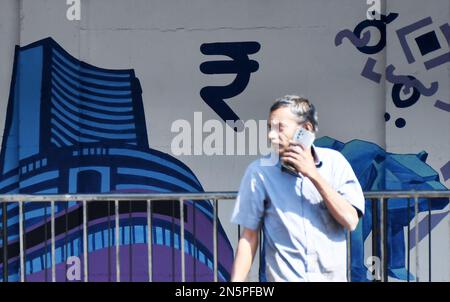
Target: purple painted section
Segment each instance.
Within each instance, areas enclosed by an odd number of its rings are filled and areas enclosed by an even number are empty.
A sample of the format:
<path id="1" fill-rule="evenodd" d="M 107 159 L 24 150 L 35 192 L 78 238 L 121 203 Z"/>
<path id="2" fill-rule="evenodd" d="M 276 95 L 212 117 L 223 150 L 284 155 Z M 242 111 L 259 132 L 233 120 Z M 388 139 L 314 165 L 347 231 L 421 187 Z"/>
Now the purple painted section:
<path id="1" fill-rule="evenodd" d="M 405 75 L 394 75 L 395 67 L 391 64 L 386 67 L 386 79 L 390 82 L 394 84 L 404 84 L 404 93 L 406 94 L 410 93 L 410 88 L 415 88 L 419 91 L 421 95 L 430 96 L 434 95 L 437 91 L 439 87 L 438 82 L 432 82 L 429 88 L 425 87 L 419 80 L 415 79 L 411 79 Z"/>
<path id="2" fill-rule="evenodd" d="M 445 63 L 450 62 L 450 53 L 447 53 L 425 62 L 424 64 L 427 70 L 434 68 Z"/>
<path id="3" fill-rule="evenodd" d="M 374 68 L 377 62 L 376 60 L 369 57 L 367 60 L 365 65 L 361 73 L 361 77 L 362 76 L 377 83 L 381 83 L 380 82 L 382 75 L 374 71 Z"/>
<path id="4" fill-rule="evenodd" d="M 428 236 L 429 231 L 428 224 L 428 217 L 426 217 L 419 222 L 419 242 L 427 236 Z M 450 213 L 448 212 L 443 212 L 445 213 L 433 214 L 431 216 L 431 230 L 433 230 L 437 225 L 442 220 Z M 416 231 L 416 226 L 412 228 L 411 228 L 409 233 L 410 237 L 410 249 L 414 248 L 416 245 L 415 233 Z"/>
<path id="5" fill-rule="evenodd" d="M 446 181 L 450 178 L 450 161 L 449 161 L 441 168 L 441 172 L 443 176 L 445 182 Z M 450 109 L 450 106 L 449 107 Z"/>
<path id="6" fill-rule="evenodd" d="M 433 23 L 431 17 L 427 17 L 414 23 L 399 29 L 396 32 L 400 42 L 402 48 L 409 64 L 410 63 L 416 62 L 415 61 L 414 57 L 408 45 L 406 38 L 407 35 L 421 28 L 429 25 Z"/>
<path id="7" fill-rule="evenodd" d="M 450 104 L 448 103 L 443 102 L 439 100 L 436 101 L 434 106 L 437 108 L 441 109 L 445 111 L 450 112 Z"/>
<path id="8" fill-rule="evenodd" d="M 363 33 L 363 36 L 360 38 L 356 36 L 353 32 L 347 29 L 344 29 L 337 34 L 335 38 L 335 46 L 338 46 L 342 44 L 344 38 L 345 38 L 349 39 L 352 44 L 356 47 L 358 48 L 366 46 L 369 43 L 371 36 L 369 31 Z"/>
<path id="9" fill-rule="evenodd" d="M 121 282 L 144 282 L 148 281 L 147 244 L 135 244 L 131 246 L 131 259 L 130 256 L 130 246 L 120 246 L 120 254 Z M 153 245 L 153 281 L 166 282 L 176 281 L 181 282 L 180 262 L 181 263 L 180 251 L 164 246 L 159 246 Z M 89 282 L 103 282 L 116 281 L 116 277 L 115 246 L 90 253 L 88 258 L 89 264 Z M 186 281 L 213 281 L 213 273 L 207 266 L 199 262 L 195 263 L 196 274 L 194 279 L 194 259 L 189 255 L 185 255 L 186 271 Z M 27 282 L 39 282 L 45 280 L 45 274 L 47 274 L 47 280 L 51 280 L 51 270 L 47 269 L 27 276 Z M 66 282 L 66 265 L 62 263 L 56 266 L 56 280 L 59 282 Z M 80 260 L 80 271 L 81 281 L 84 280 L 83 269 L 83 259 Z M 67 267 L 73 271 L 73 268 Z"/>
<path id="10" fill-rule="evenodd" d="M 130 281 L 130 267 L 131 269 L 132 281 L 148 281 L 148 255 L 146 242 L 138 244 L 120 246 L 121 280 Z M 186 208 L 187 222 L 185 222 L 185 231 L 186 239 L 195 238 L 194 246 L 200 245 L 204 246 L 205 250 L 212 254 L 213 248 L 213 229 L 212 221 L 200 209 L 194 207 L 192 202 L 185 201 Z M 153 270 L 154 281 L 181 281 L 180 272 L 180 250 L 172 247 L 155 244 L 157 237 L 153 236 Z M 115 281 L 115 245 L 111 247 L 89 252 L 89 277 L 91 281 Z M 200 261 L 195 261 L 186 249 L 186 281 L 213 281 L 213 271 Z M 229 248 L 230 244 L 226 236 L 219 231 L 218 236 L 218 264 L 230 272 L 233 260 L 233 251 Z M 159 214 L 153 214 L 153 228 L 162 226 L 162 221 L 169 225 L 174 224 L 174 231 L 179 234 L 179 219 Z M 44 270 L 26 276 L 28 281 L 40 281 L 51 280 L 51 269 Z M 66 268 L 65 262 L 56 265 L 57 271 L 57 281 L 65 281 Z M 89 221 L 89 229 L 106 222 L 109 218 L 105 217 L 100 219 Z M 129 226 L 129 214 L 120 214 L 120 226 Z M 30 253 L 44 247 L 44 242 L 26 251 Z M 132 218 L 146 218 L 146 213 L 133 213 Z M 69 235 L 77 232 L 81 234 L 82 228 L 78 227 L 70 230 Z M 56 241 L 64 239 L 65 233 L 56 237 Z M 17 256 L 13 259 L 10 259 L 10 263 L 17 261 Z M 79 255 L 82 264 L 83 255 Z M 130 263 L 130 248 L 132 257 Z M 194 226 L 194 214 L 195 216 L 195 229 Z M 114 221 L 113 215 L 110 221 Z M 47 243 L 50 250 L 50 242 Z M 111 228 L 114 229 L 114 223 Z"/>
<path id="11" fill-rule="evenodd" d="M 449 52 L 425 62 L 424 64 L 427 70 L 431 69 L 438 66 L 448 62 L 450 62 L 450 52 Z M 447 41 L 447 43 L 450 47 L 450 26 L 449 24 L 445 24 L 440 27 L 440 28 L 443 34 Z"/>

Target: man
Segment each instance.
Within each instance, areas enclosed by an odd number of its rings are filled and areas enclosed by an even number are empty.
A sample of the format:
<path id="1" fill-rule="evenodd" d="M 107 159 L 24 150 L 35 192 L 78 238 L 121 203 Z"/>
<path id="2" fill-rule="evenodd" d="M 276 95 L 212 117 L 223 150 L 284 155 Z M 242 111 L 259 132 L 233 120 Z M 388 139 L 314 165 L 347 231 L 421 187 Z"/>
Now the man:
<path id="1" fill-rule="evenodd" d="M 269 132 L 268 136 L 281 161 L 276 164 L 267 165 L 268 160 L 259 159 L 249 165 L 241 182 L 238 196 L 231 221 L 244 227 L 239 241 L 231 277 L 231 281 L 245 281 L 257 249 L 259 229 L 263 227 L 264 234 L 266 273 L 268 281 L 347 281 L 346 258 L 346 230 L 353 231 L 356 227 L 360 218 L 364 213 L 364 196 L 360 185 L 349 163 L 338 151 L 312 146 L 307 148 L 292 141 L 295 131 L 300 127 L 315 133 L 318 127 L 317 114 L 313 105 L 305 98 L 289 95 L 275 101 L 271 108 L 268 122 Z M 282 168 L 281 162 L 294 167 L 297 174 L 291 173 Z"/>

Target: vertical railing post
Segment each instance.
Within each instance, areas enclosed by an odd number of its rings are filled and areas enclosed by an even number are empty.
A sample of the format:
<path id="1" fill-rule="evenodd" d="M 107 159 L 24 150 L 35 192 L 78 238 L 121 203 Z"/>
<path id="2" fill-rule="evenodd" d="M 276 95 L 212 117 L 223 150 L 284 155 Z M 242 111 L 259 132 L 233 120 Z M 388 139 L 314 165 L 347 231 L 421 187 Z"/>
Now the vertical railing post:
<path id="1" fill-rule="evenodd" d="M 66 283 L 68 280 L 67 276 L 68 264 L 67 262 L 69 249 L 68 246 L 68 240 L 69 224 L 68 213 L 69 201 L 67 201 L 66 200 L 64 209 L 65 225 L 64 245 L 64 255 L 65 255 L 64 259 L 65 265 L 64 264 L 65 270 L 65 276 L 64 278 Z"/>
<path id="2" fill-rule="evenodd" d="M 388 250 L 387 246 L 388 240 L 387 241 L 388 229 L 388 200 L 381 196 L 380 200 L 381 208 L 381 217 L 380 232 L 381 254 L 381 277 L 383 282 L 388 282 Z"/>
<path id="3" fill-rule="evenodd" d="M 111 233 L 111 202 L 109 201 L 107 201 L 107 223 L 108 237 L 107 235 L 108 243 L 108 282 L 111 282 L 112 278 L 111 277 L 111 248 L 112 244 Z"/>
<path id="4" fill-rule="evenodd" d="M 129 239 L 128 246 L 128 256 L 129 260 L 128 264 L 129 268 L 129 282 L 132 282 L 133 278 L 133 264 L 132 253 L 133 247 L 132 243 L 133 235 L 132 237 L 133 231 L 132 211 L 132 201 L 130 200 L 128 204 L 129 205 L 128 210 L 128 218 L 129 224 L 128 235 Z"/>
<path id="5" fill-rule="evenodd" d="M 416 282 L 419 282 L 420 265 L 419 260 L 419 200 L 417 195 L 416 194 L 414 198 L 415 200 L 414 206 L 415 220 L 415 236 L 416 252 L 415 256 L 416 274 Z"/>
<path id="6" fill-rule="evenodd" d="M 180 219 L 179 217 L 180 225 L 180 241 L 181 261 L 181 281 L 184 282 L 186 281 L 185 270 L 185 249 L 184 242 L 185 238 L 184 221 L 184 201 L 181 197 L 179 200 L 180 212 Z"/>
<path id="7" fill-rule="evenodd" d="M 19 201 L 19 246 L 20 252 L 19 250 L 20 256 L 20 282 L 25 282 L 25 275 L 24 246 L 24 224 L 23 201 Z"/>
<path id="8" fill-rule="evenodd" d="M 379 229 L 378 224 L 378 199 L 373 198 L 375 199 L 371 199 L 372 213 L 372 256 L 375 257 L 379 257 L 378 248 L 378 233 Z M 377 275 L 371 280 L 373 281 L 377 281 L 379 280 L 379 276 Z M 377 274 L 378 273 L 378 269 L 373 271 Z"/>
<path id="9" fill-rule="evenodd" d="M 50 204 L 51 204 L 51 266 L 52 264 L 51 271 L 51 276 L 52 282 L 56 282 L 56 262 L 55 243 L 55 201 L 52 200 Z"/>
<path id="10" fill-rule="evenodd" d="M 148 257 L 148 274 L 149 282 L 152 282 L 153 278 L 152 257 L 152 217 L 151 200 L 147 200 L 147 237 Z"/>
<path id="11" fill-rule="evenodd" d="M 83 199 L 83 260 L 84 282 L 88 282 L 89 281 L 88 264 L 88 228 L 87 205 L 87 201 Z"/>
<path id="12" fill-rule="evenodd" d="M 3 233 L 2 231 L 3 241 L 3 282 L 8 282 L 8 274 L 9 276 L 8 269 L 8 232 L 7 227 L 8 229 L 7 222 L 8 217 L 7 208 L 7 204 L 5 200 L 3 203 L 2 201 L 2 227 Z"/>
<path id="13" fill-rule="evenodd" d="M 213 211 L 214 209 L 213 222 L 213 276 L 214 282 L 218 282 L 218 229 L 218 222 L 217 224 L 218 216 L 218 200 L 214 198 Z"/>
<path id="14" fill-rule="evenodd" d="M 47 203 L 44 203 L 44 234 L 45 242 L 44 240 L 45 255 L 44 259 L 45 275 L 44 280 L 45 278 L 45 282 L 48 282 L 48 261 L 47 257 L 48 253 L 48 238 L 47 219 L 47 212 L 48 208 Z"/>
<path id="15" fill-rule="evenodd" d="M 349 231 L 347 231 L 347 241 L 346 239 L 347 247 L 347 281 L 350 282 L 352 281 L 351 276 L 351 232 Z"/>
<path id="16" fill-rule="evenodd" d="M 197 280 L 197 265 L 198 253 L 197 240 L 196 235 L 197 237 L 196 212 L 196 200 L 192 200 L 192 209 L 193 209 L 192 213 L 192 217 L 193 217 L 192 221 L 193 227 L 192 225 L 193 230 L 192 235 L 193 233 L 193 243 L 192 241 L 193 247 L 193 255 L 192 255 L 194 260 L 193 263 L 193 280 L 191 281 L 196 282 Z"/>
<path id="17" fill-rule="evenodd" d="M 120 235 L 119 206 L 119 201 L 115 199 L 115 237 L 116 257 L 116 282 L 120 282 L 120 273 L 121 275 L 120 266 Z"/>
<path id="18" fill-rule="evenodd" d="M 432 276 L 432 259 L 431 240 L 431 198 L 429 198 L 428 201 L 428 256 L 429 274 L 429 282 L 431 282 Z"/>
<path id="19" fill-rule="evenodd" d="M 410 214 L 410 198 L 408 198 L 407 209 L 407 282 L 410 282 L 410 239 L 411 241 L 410 234 L 410 219 L 411 221 Z"/>
<path id="20" fill-rule="evenodd" d="M 385 281 L 384 278 L 384 263 L 385 259 L 384 250 L 384 232 L 385 224 L 384 209 L 384 205 L 383 198 L 379 198 L 380 208 L 380 229 L 379 233 L 380 237 L 380 273 L 381 281 Z"/>

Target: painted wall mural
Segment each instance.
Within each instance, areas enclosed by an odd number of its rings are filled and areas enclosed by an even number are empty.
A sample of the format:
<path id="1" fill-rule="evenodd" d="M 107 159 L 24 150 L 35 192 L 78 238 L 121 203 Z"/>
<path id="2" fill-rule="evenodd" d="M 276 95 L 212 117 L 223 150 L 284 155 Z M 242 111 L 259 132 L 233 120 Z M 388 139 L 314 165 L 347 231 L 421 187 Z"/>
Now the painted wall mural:
<path id="1" fill-rule="evenodd" d="M 429 16 L 395 30 L 395 36 L 400 44 L 404 56 L 408 64 L 423 64 L 427 72 L 442 65 L 450 62 L 450 52 L 440 53 L 450 46 L 450 23 L 435 24 L 431 16 Z M 410 107 L 417 103 L 422 97 L 431 97 L 435 95 L 441 85 L 448 85 L 448 83 L 440 83 L 436 81 L 429 83 L 424 83 L 413 75 L 401 74 L 393 63 L 386 66 L 385 71 L 381 73 L 374 71 L 380 68 L 380 62 L 369 56 L 361 72 L 362 77 L 379 84 L 384 76 L 387 81 L 393 84 L 391 92 L 392 101 L 395 107 L 403 109 Z M 356 47 L 359 52 L 369 55 L 377 54 L 384 50 L 386 45 L 386 27 L 394 24 L 399 15 L 398 13 L 390 13 L 386 15 L 380 15 L 379 20 L 375 19 L 371 20 L 366 19 L 357 24 L 353 30 L 343 29 L 336 34 L 335 41 L 335 46 L 340 46 L 346 38 Z M 450 100 L 434 99 L 434 108 L 450 113 Z M 450 178 L 450 160 L 440 168 L 445 181 Z M 398 128 L 405 128 L 406 122 L 405 118 L 400 117 L 395 119 L 394 125 Z M 424 29 L 428 30 L 425 34 L 421 34 L 415 38 L 411 37 L 413 33 Z M 437 36 L 439 34 L 443 35 L 448 45 L 441 45 Z M 378 32 L 378 38 L 374 38 L 368 28 L 375 28 Z M 384 116 L 387 123 L 391 120 L 391 114 L 387 111 Z M 421 57 L 415 57 L 416 53 L 413 48 L 414 43 Z"/>
<path id="2" fill-rule="evenodd" d="M 150 148 L 147 138 L 140 83 L 133 70 L 107 70 L 78 61 L 65 51 L 51 37 L 24 47 L 16 48 L 14 68 L 0 160 L 0 194 L 18 193 L 29 194 L 156 192 L 202 192 L 203 188 L 193 172 L 183 163 L 169 155 Z M 187 280 L 212 281 L 212 209 L 210 201 L 186 201 L 185 218 L 186 236 L 185 243 Z M 179 214 L 178 203 L 154 201 L 153 208 L 154 281 L 181 281 L 180 264 Z M 134 202 L 120 205 L 121 280 L 142 281 L 148 278 L 147 264 L 146 203 Z M 115 262 L 113 212 L 112 203 L 93 202 L 88 205 L 88 223 L 89 280 L 106 281 L 115 279 Z M 49 204 L 39 203 L 25 203 L 24 210 L 25 216 L 26 278 L 29 282 L 49 280 L 51 263 L 50 253 Z M 81 205 L 75 202 L 67 204 L 61 202 L 56 204 L 56 259 L 57 281 L 66 279 L 66 259 L 71 256 L 80 256 L 82 252 Z M 10 282 L 18 279 L 18 205 L 11 203 L 2 208 L 1 216 L 7 214 L 8 241 L 0 244 L 7 244 L 8 272 Z M 219 226 L 219 279 L 228 281 L 232 260 L 232 248 L 221 226 Z M 6 267 L 2 261 L 0 269 Z"/>
<path id="3" fill-rule="evenodd" d="M 238 116 L 223 100 L 232 98 L 243 92 L 247 86 L 250 80 L 251 73 L 256 72 L 259 67 L 258 62 L 249 59 L 248 55 L 257 53 L 261 47 L 258 42 L 222 42 L 220 43 L 208 43 L 201 45 L 200 50 L 205 55 L 225 55 L 233 60 L 215 61 L 211 61 L 205 62 L 200 65 L 201 72 L 205 74 L 236 74 L 236 78 L 229 85 L 221 87 L 219 86 L 209 86 L 201 89 L 200 94 L 202 98 L 208 106 L 214 110 L 224 122 L 230 121 L 235 122 L 241 120 Z M 240 130 L 235 128 L 235 131 Z"/>
<path id="4" fill-rule="evenodd" d="M 425 163 L 428 155 L 425 151 L 418 154 L 393 154 L 387 152 L 375 144 L 358 140 L 351 141 L 345 144 L 330 138 L 322 138 L 317 144 L 338 150 L 343 153 L 352 165 L 364 190 L 446 190 L 446 186 L 439 182 L 439 174 Z M 386 35 L 387 27 L 393 27 L 400 14 L 391 12 L 386 15 L 381 14 L 379 19 L 366 19 L 357 24 L 353 30 L 343 29 L 336 34 L 335 46 L 340 46 L 346 38 L 361 53 L 368 55 L 360 75 L 373 82 L 380 84 L 383 78 L 393 86 L 389 95 L 394 106 L 401 109 L 412 107 L 419 101 L 427 102 L 431 99 L 435 108 L 450 113 L 450 101 L 433 98 L 440 86 L 449 84 L 436 81 L 427 83 L 411 74 L 403 74 L 399 67 L 405 67 L 398 63 L 385 66 L 372 56 L 385 50 L 387 40 Z M 394 30 L 393 39 L 397 39 L 407 64 L 423 64 L 427 72 L 450 61 L 450 52 L 441 53 L 450 45 L 450 27 L 449 23 L 435 24 L 430 16 Z M 388 276 L 403 280 L 413 280 L 415 276 L 407 274 L 407 248 L 411 250 L 416 246 L 415 238 L 411 236 L 409 245 L 403 231 L 413 219 L 414 204 L 412 200 L 402 199 L 391 199 L 388 208 L 388 240 L 390 249 L 388 251 Z M 372 226 L 372 208 L 370 202 L 366 202 L 366 214 L 356 232 L 352 233 L 352 243 L 363 244 L 368 237 Z M 360 250 L 352 248 L 352 273 L 354 281 L 367 281 L 367 269 L 364 264 L 364 257 Z M 442 210 L 448 203 L 448 199 L 419 199 L 419 211 Z M 431 214 L 430 231 L 425 219 L 419 225 L 420 241 L 448 214 L 448 212 Z M 450 161 L 441 168 L 444 182 L 450 177 Z M 402 117 L 397 117 L 394 122 L 395 127 L 403 129 L 408 122 Z M 391 122 L 392 113 L 386 112 L 384 116 L 386 123 Z M 438 38 L 439 33 L 445 38 L 447 45 L 441 45 Z M 367 29 L 376 30 L 375 38 L 372 32 Z M 416 36 L 411 34 L 417 32 Z M 382 69 L 381 73 L 376 71 Z"/>
<path id="5" fill-rule="evenodd" d="M 399 14 L 395 13 L 390 13 L 386 16 L 382 14 L 380 20 L 364 20 L 359 23 L 353 31 L 345 29 L 336 34 L 335 41 L 335 45 L 340 46 L 346 37 L 361 53 L 372 55 L 380 52 L 386 47 L 386 27 L 395 21 Z M 396 107 L 401 108 L 406 108 L 412 106 L 423 96 L 431 97 L 436 93 L 439 87 L 439 83 L 434 81 L 428 85 L 424 84 L 412 75 L 405 75 L 395 74 L 396 66 L 391 64 L 386 67 L 385 74 L 386 80 L 394 85 L 392 89 L 392 100 Z M 410 44 L 412 42 L 408 39 L 408 35 L 424 27 L 432 26 L 433 22 L 431 17 L 427 17 L 423 19 L 398 29 L 395 31 L 408 64 L 414 63 L 419 59 L 414 57 Z M 432 30 L 414 39 L 422 57 L 442 48 L 436 35 L 436 31 Z M 380 84 L 383 74 L 374 71 L 378 60 L 368 57 L 360 75 L 370 80 Z M 430 70 L 450 61 L 450 52 L 423 61 L 426 70 Z M 439 26 L 439 29 L 444 36 L 450 47 L 450 24 L 446 23 Z M 371 40 L 371 32 L 364 30 L 371 27 L 376 28 L 379 32 L 379 37 L 378 42 L 374 45 L 369 45 Z M 450 111 L 450 103 L 436 100 L 434 106 L 441 110 Z M 406 125 L 406 121 L 402 118 L 397 118 L 395 124 L 398 128 L 402 128 Z M 401 90 L 410 97 L 402 99 Z M 390 118 L 390 114 L 386 112 L 385 117 L 387 122 Z"/>
<path id="6" fill-rule="evenodd" d="M 81 34 L 77 24 L 59 20 L 57 10 L 48 8 L 63 3 L 48 1 L 41 7 L 31 0 L 25 3 L 20 14 L 28 17 L 21 23 L 19 42 L 29 46 L 16 47 L 12 76 L 5 70 L 5 78 L 11 81 L 0 160 L 0 194 L 106 193 L 147 192 L 201 192 L 205 190 L 236 190 L 248 157 L 215 157 L 175 158 L 170 155 L 170 124 L 175 119 L 190 119 L 194 110 L 224 122 L 267 118 L 267 111 L 273 99 L 285 93 L 305 93 L 322 108 L 321 131 L 330 136 L 317 139 L 316 145 L 340 151 L 351 164 L 364 190 L 447 190 L 444 184 L 450 177 L 450 163 L 443 135 L 416 143 L 415 134 L 426 136 L 435 124 L 416 133 L 421 115 L 419 108 L 423 104 L 432 109 L 431 117 L 438 127 L 445 125 L 450 107 L 446 94 L 448 76 L 431 74 L 450 62 L 450 26 L 436 8 L 422 17 L 395 7 L 377 20 L 364 19 L 366 7 L 361 1 L 343 4 L 327 1 L 276 3 L 277 9 L 254 14 L 245 2 L 229 4 L 219 16 L 202 14 L 219 2 L 194 2 L 174 18 L 161 20 L 141 17 L 151 15 L 155 7 L 172 12 L 172 3 L 138 0 L 134 9 L 119 1 L 110 12 L 115 18 L 86 18 L 104 14 L 105 1 L 91 1 L 81 22 L 84 30 Z M 187 281 L 212 281 L 212 209 L 210 201 L 185 203 L 186 249 Z M 121 203 L 120 211 L 121 281 L 147 281 L 146 202 Z M 180 251 L 178 202 L 153 202 L 154 279 L 158 281 L 180 281 Z M 112 203 L 92 202 L 89 207 L 89 279 L 95 281 L 115 281 L 114 207 Z M 50 233 L 50 204 L 25 203 L 26 281 L 51 280 Z M 408 253 L 418 245 L 412 235 L 408 246 L 406 230 L 415 217 L 413 199 L 391 199 L 388 208 L 388 276 L 399 280 L 416 279 L 414 266 L 407 276 Z M 68 256 L 82 256 L 82 207 L 78 202 L 56 203 L 56 243 L 57 281 L 65 281 Z M 0 282 L 5 268 L 4 257 L 8 259 L 8 281 L 19 280 L 18 206 L 10 202 L 0 208 L 0 217 L 7 217 L 7 240 L 0 239 Z M 352 236 L 352 281 L 370 281 L 367 260 L 374 214 L 371 201 L 366 201 L 366 214 Z M 420 200 L 419 240 L 426 239 L 429 230 L 426 212 L 432 210 L 430 223 L 434 242 L 447 240 L 449 231 L 438 228 L 448 216 L 448 199 Z M 223 219 L 219 227 L 219 280 L 229 280 L 237 229 Z M 449 276 L 437 259 L 432 266 L 437 280 Z M 134 69 L 106 70 L 74 58 L 77 48 L 79 57 L 94 64 Z M 46 26 L 48 21 L 35 11 L 49 12 L 59 26 Z M 418 13 L 425 4 L 417 0 L 414 8 Z M 148 133 L 154 126 L 159 127 L 149 142 Z M 437 250 L 447 252 L 447 246 L 435 244 Z M 144 107 L 147 112 L 156 112 L 155 117 L 144 115 Z M 316 9 L 319 2 L 320 15 L 310 15 Z M 263 265 L 258 278 L 265 280 Z M 327 14 L 341 17 L 326 19 Z M 386 134 L 378 131 L 385 125 Z M 168 103 L 176 98 L 180 104 Z M 126 7 L 130 14 L 121 14 Z M 217 178 L 217 169 L 224 172 Z"/>
<path id="7" fill-rule="evenodd" d="M 354 140 L 344 143 L 329 137 L 322 137 L 316 141 L 315 145 L 333 149 L 342 153 L 350 163 L 364 191 L 397 190 L 446 190 L 445 186 L 439 182 L 439 176 L 436 171 L 426 164 L 428 154 L 424 151 L 418 154 L 394 154 L 386 151 L 376 144 L 361 140 Z M 387 212 L 388 218 L 387 224 L 388 260 L 388 276 L 402 280 L 407 280 L 407 240 L 404 234 L 404 230 L 414 218 L 414 199 L 396 198 L 388 200 Z M 369 281 L 366 259 L 364 255 L 364 244 L 372 230 L 373 224 L 373 203 L 366 199 L 366 212 L 356 230 L 351 233 L 352 281 Z M 419 198 L 419 212 L 425 212 L 444 209 L 450 201 L 446 198 L 439 198 L 433 199 Z M 419 241 L 423 239 L 449 212 L 435 213 L 431 215 L 431 229 L 428 229 L 427 219 L 419 223 Z M 410 240 L 409 249 L 412 250 L 416 245 L 413 226 L 410 231 Z M 379 226 L 380 206 L 376 209 Z M 414 276 L 410 274 L 409 279 L 413 280 Z M 378 247 L 382 246 L 379 241 Z"/>
<path id="8" fill-rule="evenodd" d="M 325 136 L 314 141 L 316 146 L 333 149 L 342 153 L 351 165 L 364 191 L 403 190 L 446 190 L 445 186 L 439 182 L 439 175 L 425 162 L 428 155 L 425 151 L 418 154 L 395 154 L 387 152 L 379 146 L 373 143 L 357 139 L 344 143 L 332 138 Z M 414 199 L 395 198 L 388 200 L 387 213 L 387 229 L 388 257 L 387 262 L 388 276 L 401 280 L 414 280 L 415 276 L 410 273 L 408 277 L 407 263 L 412 261 L 406 257 L 409 250 L 416 248 L 415 236 L 415 227 L 410 229 L 410 242 L 409 247 L 403 231 L 414 219 Z M 356 282 L 374 281 L 373 271 L 368 270 L 367 256 L 364 251 L 364 246 L 370 235 L 373 236 L 373 228 L 378 229 L 381 222 L 381 207 L 366 199 L 365 207 L 366 211 L 355 231 L 351 233 L 351 281 Z M 419 198 L 419 213 L 444 209 L 449 203 L 448 198 Z M 426 219 L 419 224 L 419 242 L 427 236 L 449 213 L 447 212 L 431 214 L 430 229 Z M 265 268 L 263 264 L 259 272 L 259 279 L 266 282 Z M 378 236 L 376 254 L 380 255 L 381 243 Z M 374 210 L 377 215 L 373 217 Z"/>

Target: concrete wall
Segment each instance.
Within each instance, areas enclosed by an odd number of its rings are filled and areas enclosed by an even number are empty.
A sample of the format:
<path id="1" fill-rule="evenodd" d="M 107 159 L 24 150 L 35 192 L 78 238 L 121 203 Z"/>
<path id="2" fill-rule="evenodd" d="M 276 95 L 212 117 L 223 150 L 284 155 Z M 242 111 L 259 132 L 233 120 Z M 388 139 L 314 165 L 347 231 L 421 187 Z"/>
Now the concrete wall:
<path id="1" fill-rule="evenodd" d="M 448 133 L 450 126 L 449 112 L 434 106 L 436 100 L 450 103 L 450 62 L 429 70 L 424 67 L 424 61 L 450 51 L 444 36 L 438 28 L 450 20 L 450 3 L 446 0 L 419 1 L 399 0 L 382 3 L 382 13 L 396 12 L 400 15 L 387 26 L 387 47 L 374 54 L 361 53 L 347 38 L 339 46 L 335 46 L 335 36 L 343 29 L 354 29 L 356 25 L 365 19 L 368 6 L 365 1 L 347 0 L 220 1 L 202 0 L 180 1 L 154 0 L 81 0 L 81 21 L 70 21 L 65 17 L 68 6 L 64 0 L 3 0 L 0 4 L 0 128 L 3 129 L 10 84 L 14 45 L 18 44 L 22 46 L 50 36 L 75 57 L 97 66 L 113 69 L 133 68 L 142 85 L 148 136 L 151 147 L 172 154 L 171 141 L 175 135 L 171 130 L 172 123 L 179 118 L 194 123 L 194 112 L 202 112 L 203 120 L 216 119 L 223 123 L 217 115 L 201 98 L 199 92 L 204 86 L 227 85 L 234 79 L 233 75 L 205 75 L 199 70 L 200 63 L 224 57 L 203 55 L 200 50 L 201 44 L 216 42 L 257 41 L 262 48 L 250 58 L 259 62 L 259 69 L 251 75 L 249 83 L 245 91 L 226 102 L 243 120 L 266 119 L 269 106 L 275 98 L 291 93 L 305 94 L 316 104 L 319 114 L 320 136 L 329 136 L 343 142 L 358 139 L 374 143 L 393 153 L 414 154 L 424 150 L 429 154 L 427 163 L 439 173 L 441 183 L 448 187 L 450 183 L 449 174 L 443 175 L 443 166 L 449 163 L 450 141 Z M 219 191 L 236 190 L 247 164 L 257 156 L 177 156 L 196 173 L 206 191 Z M 438 91 L 429 97 L 422 95 L 416 103 L 402 108 L 395 106 L 392 99 L 392 83 L 386 80 L 383 70 L 392 63 L 396 68 L 395 75 L 413 75 L 428 87 L 435 81 L 439 83 Z M 448 239 L 449 215 L 433 231 L 435 242 L 433 273 L 434 280 L 449 280 L 449 246 Z M 431 16 L 433 24 L 422 28 L 407 37 L 416 60 L 413 64 L 408 63 L 395 30 Z M 413 39 L 430 31 L 435 31 L 442 47 L 423 56 Z M 237 229 L 227 223 L 233 204 L 227 203 L 220 206 L 220 216 L 231 241 L 236 242 Z M 360 75 L 368 57 L 377 61 L 374 70 L 382 75 L 379 83 Z M 407 124 L 401 128 L 395 125 L 397 118 L 403 118 Z M 377 31 L 372 28 L 372 44 L 377 42 Z M 391 116 L 387 122 L 384 117 L 387 111 Z M 426 253 L 425 239 L 422 254 Z M 445 259 L 442 265 L 437 259 Z"/>

